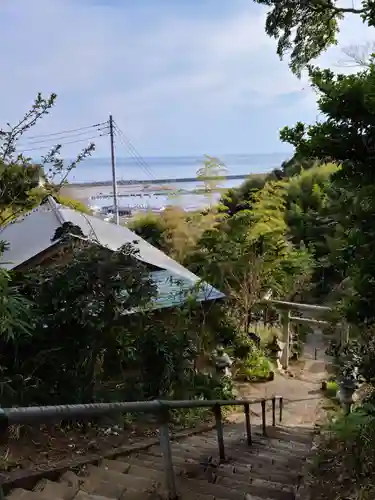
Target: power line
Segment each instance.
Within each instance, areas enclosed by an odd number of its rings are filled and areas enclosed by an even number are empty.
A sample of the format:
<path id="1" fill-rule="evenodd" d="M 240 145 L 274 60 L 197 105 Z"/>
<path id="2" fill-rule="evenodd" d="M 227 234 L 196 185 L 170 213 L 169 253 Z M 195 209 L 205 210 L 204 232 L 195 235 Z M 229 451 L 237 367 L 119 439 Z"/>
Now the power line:
<path id="1" fill-rule="evenodd" d="M 73 141 L 69 141 L 64 143 L 59 144 L 59 145 L 63 146 L 76 143 L 93 140 L 94 139 L 107 135 L 109 134 L 100 134 L 92 137 L 81 139 Z M 50 149 L 54 146 L 48 145 L 44 146 L 42 146 L 34 148 L 24 149 L 22 149 L 23 152 L 34 151 L 45 149 Z"/>
<path id="2" fill-rule="evenodd" d="M 116 123 L 114 123 L 115 127 L 115 129 L 120 135 L 120 139 L 132 156 L 136 159 L 138 164 L 152 177 L 154 177 L 153 173 L 151 169 L 132 144 L 130 140 L 127 138 L 123 132 Z"/>
<path id="3" fill-rule="evenodd" d="M 26 146 L 27 147 L 36 144 L 41 144 L 52 141 L 55 142 L 62 140 L 74 138 L 92 133 L 94 131 L 90 130 L 86 130 L 88 131 L 79 132 L 75 134 L 72 134 L 64 135 L 60 137 L 52 137 L 40 140 L 23 143 L 23 141 L 20 146 L 18 146 L 22 148 Z M 98 128 L 97 131 L 100 132 L 107 131 L 103 128 Z M 84 140 L 85 138 L 81 139 Z M 109 128 L 108 131 L 109 133 Z"/>
<path id="4" fill-rule="evenodd" d="M 96 128 L 100 127 L 104 125 L 108 125 L 108 124 L 107 120 L 106 122 L 102 122 L 100 123 L 87 126 L 74 129 L 66 130 L 58 132 L 46 134 L 31 136 L 26 139 L 36 139 L 46 137 L 56 136 L 58 135 L 71 133 L 89 129 L 92 128 Z"/>
<path id="5" fill-rule="evenodd" d="M 136 161 L 140 167 L 144 170 L 147 175 L 154 179 L 155 177 L 151 169 L 145 161 L 140 155 L 130 141 L 125 135 L 116 123 L 114 122 L 115 131 L 119 134 L 119 139 Z"/>

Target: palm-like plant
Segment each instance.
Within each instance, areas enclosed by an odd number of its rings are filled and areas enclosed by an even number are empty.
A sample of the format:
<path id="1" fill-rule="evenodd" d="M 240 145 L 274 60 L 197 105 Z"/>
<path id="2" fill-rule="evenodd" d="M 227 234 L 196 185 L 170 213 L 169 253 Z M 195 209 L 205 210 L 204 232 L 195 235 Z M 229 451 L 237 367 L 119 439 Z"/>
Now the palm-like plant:
<path id="1" fill-rule="evenodd" d="M 5 269 L 0 267 L 0 340 L 7 342 L 16 340 L 19 335 L 29 334 L 30 330 L 30 320 L 31 304 L 29 300 L 23 297 L 15 286 L 12 286 L 11 277 L 10 273 Z M 0 242 L 0 258 L 6 246 L 5 242 Z"/>

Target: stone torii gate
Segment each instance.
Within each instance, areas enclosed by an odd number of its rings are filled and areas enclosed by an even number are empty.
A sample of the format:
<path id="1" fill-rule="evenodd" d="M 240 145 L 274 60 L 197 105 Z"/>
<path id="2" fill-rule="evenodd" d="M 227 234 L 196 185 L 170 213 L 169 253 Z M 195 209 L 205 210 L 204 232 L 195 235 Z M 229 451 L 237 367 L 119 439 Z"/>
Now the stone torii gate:
<path id="1" fill-rule="evenodd" d="M 261 302 L 262 305 L 269 305 L 279 310 L 282 328 L 282 340 L 284 345 L 281 357 L 281 364 L 283 369 L 287 369 L 289 365 L 290 352 L 291 334 L 290 326 L 292 321 L 296 323 L 313 325 L 318 326 L 326 326 L 331 323 L 325 320 L 321 320 L 311 317 L 305 317 L 293 316 L 291 312 L 295 311 L 309 314 L 310 316 L 319 315 L 321 316 L 332 311 L 331 307 L 317 305 L 298 303 L 276 300 L 266 297 Z M 349 325 L 341 323 L 336 326 L 340 327 L 340 342 L 341 346 L 345 345 L 349 340 Z"/>

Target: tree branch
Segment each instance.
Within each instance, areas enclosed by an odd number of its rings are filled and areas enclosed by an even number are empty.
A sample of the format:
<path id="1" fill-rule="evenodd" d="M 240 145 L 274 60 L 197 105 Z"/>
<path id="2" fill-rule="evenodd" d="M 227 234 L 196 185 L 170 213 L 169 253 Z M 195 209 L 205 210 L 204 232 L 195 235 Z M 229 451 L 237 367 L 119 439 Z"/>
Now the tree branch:
<path id="1" fill-rule="evenodd" d="M 352 7 L 339 7 L 334 5 L 331 0 L 306 0 L 305 2 L 306 6 L 311 6 L 316 7 L 319 9 L 328 9 L 333 11 L 338 14 L 350 13 L 359 15 L 365 13 L 366 10 L 363 8 L 360 9 Z"/>

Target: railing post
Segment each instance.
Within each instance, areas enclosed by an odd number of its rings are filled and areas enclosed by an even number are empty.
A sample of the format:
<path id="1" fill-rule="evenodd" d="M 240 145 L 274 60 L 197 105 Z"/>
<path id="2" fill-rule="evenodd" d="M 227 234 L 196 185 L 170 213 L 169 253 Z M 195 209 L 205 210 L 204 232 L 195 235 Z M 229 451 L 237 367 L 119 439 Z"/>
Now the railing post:
<path id="1" fill-rule="evenodd" d="M 251 426 L 250 415 L 250 405 L 251 404 L 247 403 L 245 405 L 244 403 L 245 420 L 246 432 L 247 438 L 247 442 L 250 447 L 252 444 Z"/>
<path id="2" fill-rule="evenodd" d="M 159 428 L 159 435 L 160 445 L 162 452 L 164 464 L 164 469 L 166 477 L 166 484 L 168 491 L 168 496 L 169 500 L 176 500 L 178 499 L 175 480 L 175 476 L 172 458 L 170 439 L 168 423 L 169 423 L 169 411 L 167 407 L 161 409 L 159 416 L 160 427 Z"/>
<path id="3" fill-rule="evenodd" d="M 272 401 L 272 426 L 275 427 L 276 425 L 276 398 L 277 397 L 273 396 Z"/>
<path id="4" fill-rule="evenodd" d="M 280 424 L 282 422 L 283 414 L 283 397 L 280 397 L 279 402 L 279 420 Z"/>
<path id="5" fill-rule="evenodd" d="M 222 414 L 220 405 L 215 405 L 213 409 L 214 411 L 216 426 L 218 445 L 219 452 L 219 456 L 221 460 L 225 460 L 225 454 L 224 439 L 223 435 Z"/>
<path id="6" fill-rule="evenodd" d="M 4 444 L 7 442 L 8 436 L 8 432 L 9 424 L 8 417 L 2 409 L 0 407 L 0 444 Z M 0 500 L 5 500 L 5 495 L 4 493 L 2 484 L 0 484 Z"/>
<path id="7" fill-rule="evenodd" d="M 262 428 L 263 436 L 267 436 L 266 423 L 266 401 L 264 398 L 261 402 L 262 412 Z"/>
<path id="8" fill-rule="evenodd" d="M 9 422 L 8 417 L 2 408 L 0 408 L 0 444 L 6 444 L 8 438 L 8 434 Z"/>

